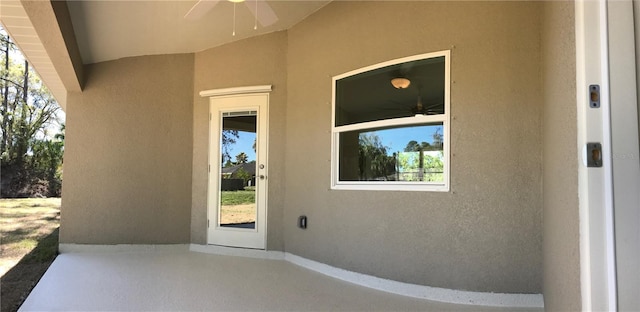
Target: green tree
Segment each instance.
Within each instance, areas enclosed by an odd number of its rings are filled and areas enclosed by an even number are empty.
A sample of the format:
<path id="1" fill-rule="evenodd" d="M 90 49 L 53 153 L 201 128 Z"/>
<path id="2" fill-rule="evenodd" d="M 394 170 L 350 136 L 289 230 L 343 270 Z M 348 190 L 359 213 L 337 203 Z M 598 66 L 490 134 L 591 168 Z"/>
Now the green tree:
<path id="1" fill-rule="evenodd" d="M 363 181 L 378 180 L 386 180 L 388 176 L 394 174 L 395 170 L 395 161 L 393 156 L 389 156 L 387 152 L 389 148 L 383 144 L 378 135 L 374 133 L 362 133 L 359 137 L 359 179 Z"/>
<path id="2" fill-rule="evenodd" d="M 414 140 L 408 142 L 403 153 L 399 153 L 398 158 L 399 171 L 402 171 L 401 179 L 407 181 L 442 181 L 443 177 L 442 173 L 444 168 L 442 147 L 443 143 L 443 137 L 438 128 L 433 135 L 433 144 L 426 142 L 419 143 Z M 438 151 L 440 156 L 433 156 L 431 151 Z"/>
<path id="3" fill-rule="evenodd" d="M 243 181 L 243 185 L 247 186 L 247 181 L 252 178 L 251 174 L 242 168 L 239 168 L 234 174 L 235 178 L 244 180 Z"/>
<path id="4" fill-rule="evenodd" d="M 438 155 L 439 156 L 435 156 L 424 154 L 424 160 L 423 158 L 424 168 L 424 172 L 423 181 L 443 181 L 443 173 L 444 167 L 443 156 L 443 152 L 439 150 Z"/>
<path id="5" fill-rule="evenodd" d="M 405 152 L 416 152 L 425 150 L 429 150 L 433 147 L 427 142 L 423 142 L 419 143 L 417 141 L 413 140 L 408 142 L 406 147 L 404 149 Z"/>
<path id="6" fill-rule="evenodd" d="M 31 67 L 28 61 L 24 60 L 4 30 L 0 29 L 1 71 L 2 83 L 0 90 L 2 97 L 2 104 L 0 108 L 0 125 L 2 134 L 0 144 L 0 157 L 3 185 L 2 196 L 27 196 L 31 195 L 28 190 L 32 184 L 41 184 L 37 188 L 41 191 L 45 185 L 48 190 L 48 194 L 38 194 L 46 196 L 55 195 L 59 196 L 61 174 L 56 174 L 60 169 L 62 159 L 64 136 L 51 138 L 46 131 L 59 123 L 58 116 L 60 109 L 55 99 Z"/>
<path id="7" fill-rule="evenodd" d="M 248 156 L 243 152 L 242 152 L 235 156 L 236 160 L 236 164 L 244 164 L 248 162 Z"/>
<path id="8" fill-rule="evenodd" d="M 231 162 L 231 156 L 229 152 L 231 145 L 235 144 L 237 139 L 239 138 L 239 134 L 238 130 L 231 130 L 223 129 L 222 131 L 221 146 L 222 144 L 221 151 L 221 162 L 226 168 L 226 164 Z"/>
<path id="9" fill-rule="evenodd" d="M 57 140 L 38 140 L 32 145 L 33 155 L 30 159 L 31 161 L 30 168 L 38 175 L 48 182 L 49 190 L 49 196 L 59 197 L 60 195 L 62 175 L 62 160 L 64 149 L 64 142 Z"/>

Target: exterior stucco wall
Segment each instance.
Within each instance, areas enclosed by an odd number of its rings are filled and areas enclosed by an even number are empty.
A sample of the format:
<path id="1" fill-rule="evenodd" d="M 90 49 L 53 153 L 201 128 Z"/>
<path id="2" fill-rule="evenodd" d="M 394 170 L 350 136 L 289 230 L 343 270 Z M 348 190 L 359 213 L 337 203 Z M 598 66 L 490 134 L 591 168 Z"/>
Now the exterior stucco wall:
<path id="1" fill-rule="evenodd" d="M 336 2 L 332 3 L 289 30 L 248 39 L 189 55 L 147 56 L 88 65 L 85 70 L 86 86 L 82 93 L 69 93 L 61 236 L 61 243 L 118 244 L 206 243 L 206 207 L 208 136 L 208 99 L 197 95 L 202 90 L 266 84 L 273 84 L 269 112 L 269 197 L 267 250 L 281 250 L 345 269 L 404 282 L 464 290 L 517 293 L 544 293 L 548 309 L 580 309 L 575 110 L 573 4 L 564 2 Z M 331 77 L 348 71 L 392 59 L 451 48 L 451 192 L 331 191 L 330 184 Z M 301 213 L 309 216 L 308 230 L 297 229 L 296 220 Z"/>
<path id="2" fill-rule="evenodd" d="M 540 79 L 540 32 L 541 4 L 536 2 L 334 2 L 289 30 L 288 53 L 288 90 L 286 118 L 286 162 L 284 230 L 285 246 L 288 252 L 345 269 L 404 282 L 464 290 L 514 293 L 540 293 L 542 289 L 542 158 Z M 395 58 L 452 48 L 451 65 L 451 192 L 331 191 L 330 184 L 331 76 Z M 308 229 L 302 230 L 295 227 L 297 216 L 308 215 Z"/>
<path id="3" fill-rule="evenodd" d="M 191 186 L 193 55 L 170 55 L 138 57 L 87 65 L 85 69 L 86 84 L 83 93 L 69 93 L 67 107 L 66 142 L 60 243 L 113 244 L 164 244 L 189 242 Z"/>
<path id="4" fill-rule="evenodd" d="M 269 102 L 269 145 L 268 162 L 269 170 L 267 226 L 267 250 L 284 250 L 283 242 L 282 223 L 284 195 L 284 178 L 285 168 L 283 151 L 285 144 L 285 115 L 287 92 L 286 84 L 287 78 L 286 62 L 287 56 L 287 32 L 283 31 L 244 40 L 196 53 L 193 95 L 193 119 L 194 125 L 193 142 L 193 185 L 191 223 L 191 243 L 206 244 L 207 206 L 208 127 L 209 99 L 200 97 L 198 93 L 205 90 L 256 85 L 272 85 Z"/>
<path id="5" fill-rule="evenodd" d="M 550 1 L 543 4 L 542 48 L 542 61 L 543 119 L 543 205 L 544 241 L 543 246 L 544 262 L 543 271 L 545 307 L 547 311 L 577 311 L 581 310 L 580 276 L 578 180 L 577 137 L 576 84 L 574 3 L 566 1 Z"/>

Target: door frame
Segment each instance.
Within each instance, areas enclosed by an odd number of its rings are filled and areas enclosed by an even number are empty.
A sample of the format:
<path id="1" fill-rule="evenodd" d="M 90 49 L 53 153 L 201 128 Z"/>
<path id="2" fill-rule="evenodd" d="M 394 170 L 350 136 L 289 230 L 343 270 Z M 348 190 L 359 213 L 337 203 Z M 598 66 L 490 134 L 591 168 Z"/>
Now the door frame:
<path id="1" fill-rule="evenodd" d="M 255 86 L 208 90 L 200 92 L 200 96 L 208 98 L 209 113 L 208 170 L 207 209 L 207 244 L 253 249 L 266 249 L 266 245 L 268 230 L 267 224 L 268 208 L 268 179 L 262 180 L 262 196 L 258 196 L 256 204 L 263 209 L 257 211 L 255 230 L 227 228 L 223 230 L 216 230 L 219 199 L 219 174 L 215 174 L 219 167 L 213 167 L 218 163 L 219 152 L 212 152 L 212 148 L 219 145 L 219 129 L 214 129 L 218 123 L 211 122 L 213 118 L 219 118 L 216 113 L 220 110 L 214 106 L 216 100 L 227 98 L 243 98 L 259 96 L 265 96 L 264 100 L 254 104 L 238 106 L 237 109 L 252 107 L 258 109 L 257 130 L 259 152 L 263 157 L 257 157 L 260 162 L 255 165 L 265 164 L 264 168 L 255 174 L 268 177 L 268 141 L 269 93 L 271 89 L 271 85 Z M 229 241 L 223 242 L 215 237 L 215 231 L 221 231 L 238 234 L 235 238 L 231 236 L 227 237 Z M 258 235 L 248 243 L 245 236 L 249 236 L 253 234 Z M 234 105 L 228 105 L 229 110 L 235 110 Z"/>
<path id="2" fill-rule="evenodd" d="M 637 212 L 638 199 L 637 194 L 638 176 L 632 173 L 638 171 L 638 116 L 631 111 L 637 110 L 636 59 L 633 53 L 635 40 L 634 29 L 634 7 L 640 4 L 635 0 L 613 1 L 601 0 L 595 1 L 581 0 L 575 2 L 576 52 L 576 78 L 579 157 L 581 161 L 579 171 L 581 289 L 583 310 L 614 311 L 637 305 L 638 299 L 634 292 L 640 287 L 640 278 L 617 275 L 628 269 L 629 255 L 640 253 L 637 244 L 628 244 L 629 240 L 639 239 L 630 235 L 628 229 L 638 228 L 637 219 L 629 216 Z M 587 168 L 585 146 L 587 142 L 602 142 L 602 168 Z M 589 108 L 588 85 L 600 84 L 600 109 Z M 627 218 L 619 216 L 623 211 Z M 620 277 L 625 279 L 621 285 Z M 620 241 L 627 241 L 625 246 Z"/>
<path id="3" fill-rule="evenodd" d="M 616 310 L 615 252 L 613 210 L 613 192 L 611 154 L 611 137 L 609 83 L 608 29 L 607 2 L 603 0 L 595 1 L 582 0 L 575 3 L 577 125 L 577 141 L 580 164 L 578 168 L 580 232 L 580 260 L 582 309 L 589 311 L 593 310 L 604 311 Z M 590 142 L 601 142 L 602 168 L 587 168 L 586 144 Z M 600 108 L 589 108 L 588 85 L 600 85 Z"/>
<path id="4" fill-rule="evenodd" d="M 610 80 L 613 187 L 616 284 L 616 306 L 619 311 L 631 311 L 640 308 L 640 298 L 637 294 L 640 287 L 640 269 L 637 262 L 640 257 L 640 233 L 638 229 L 640 217 L 640 193 L 640 152 L 638 118 L 637 71 L 636 46 L 640 38 L 636 32 L 640 18 L 640 1 L 608 1 L 608 17 Z"/>

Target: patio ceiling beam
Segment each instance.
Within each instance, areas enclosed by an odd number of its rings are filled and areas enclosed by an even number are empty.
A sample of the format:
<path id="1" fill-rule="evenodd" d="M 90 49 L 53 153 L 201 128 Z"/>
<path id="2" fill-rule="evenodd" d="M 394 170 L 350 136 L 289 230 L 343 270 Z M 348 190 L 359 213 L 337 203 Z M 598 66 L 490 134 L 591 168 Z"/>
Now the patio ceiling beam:
<path id="1" fill-rule="evenodd" d="M 0 18 L 7 31 L 30 63 L 38 73 L 63 109 L 67 108 L 66 103 L 67 92 L 81 92 L 83 85 L 83 64 L 77 44 L 66 2 L 62 0 L 46 1 L 34 1 L 2 0 L 0 8 Z"/>

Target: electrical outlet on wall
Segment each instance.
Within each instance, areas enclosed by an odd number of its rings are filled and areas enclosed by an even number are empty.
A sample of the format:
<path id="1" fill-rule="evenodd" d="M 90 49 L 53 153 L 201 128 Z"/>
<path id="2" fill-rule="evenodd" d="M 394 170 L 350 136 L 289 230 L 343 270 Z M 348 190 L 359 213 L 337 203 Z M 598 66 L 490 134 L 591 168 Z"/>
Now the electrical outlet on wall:
<path id="1" fill-rule="evenodd" d="M 298 218 L 298 227 L 302 229 L 306 229 L 307 227 L 307 217 L 304 215 L 303 215 Z"/>

